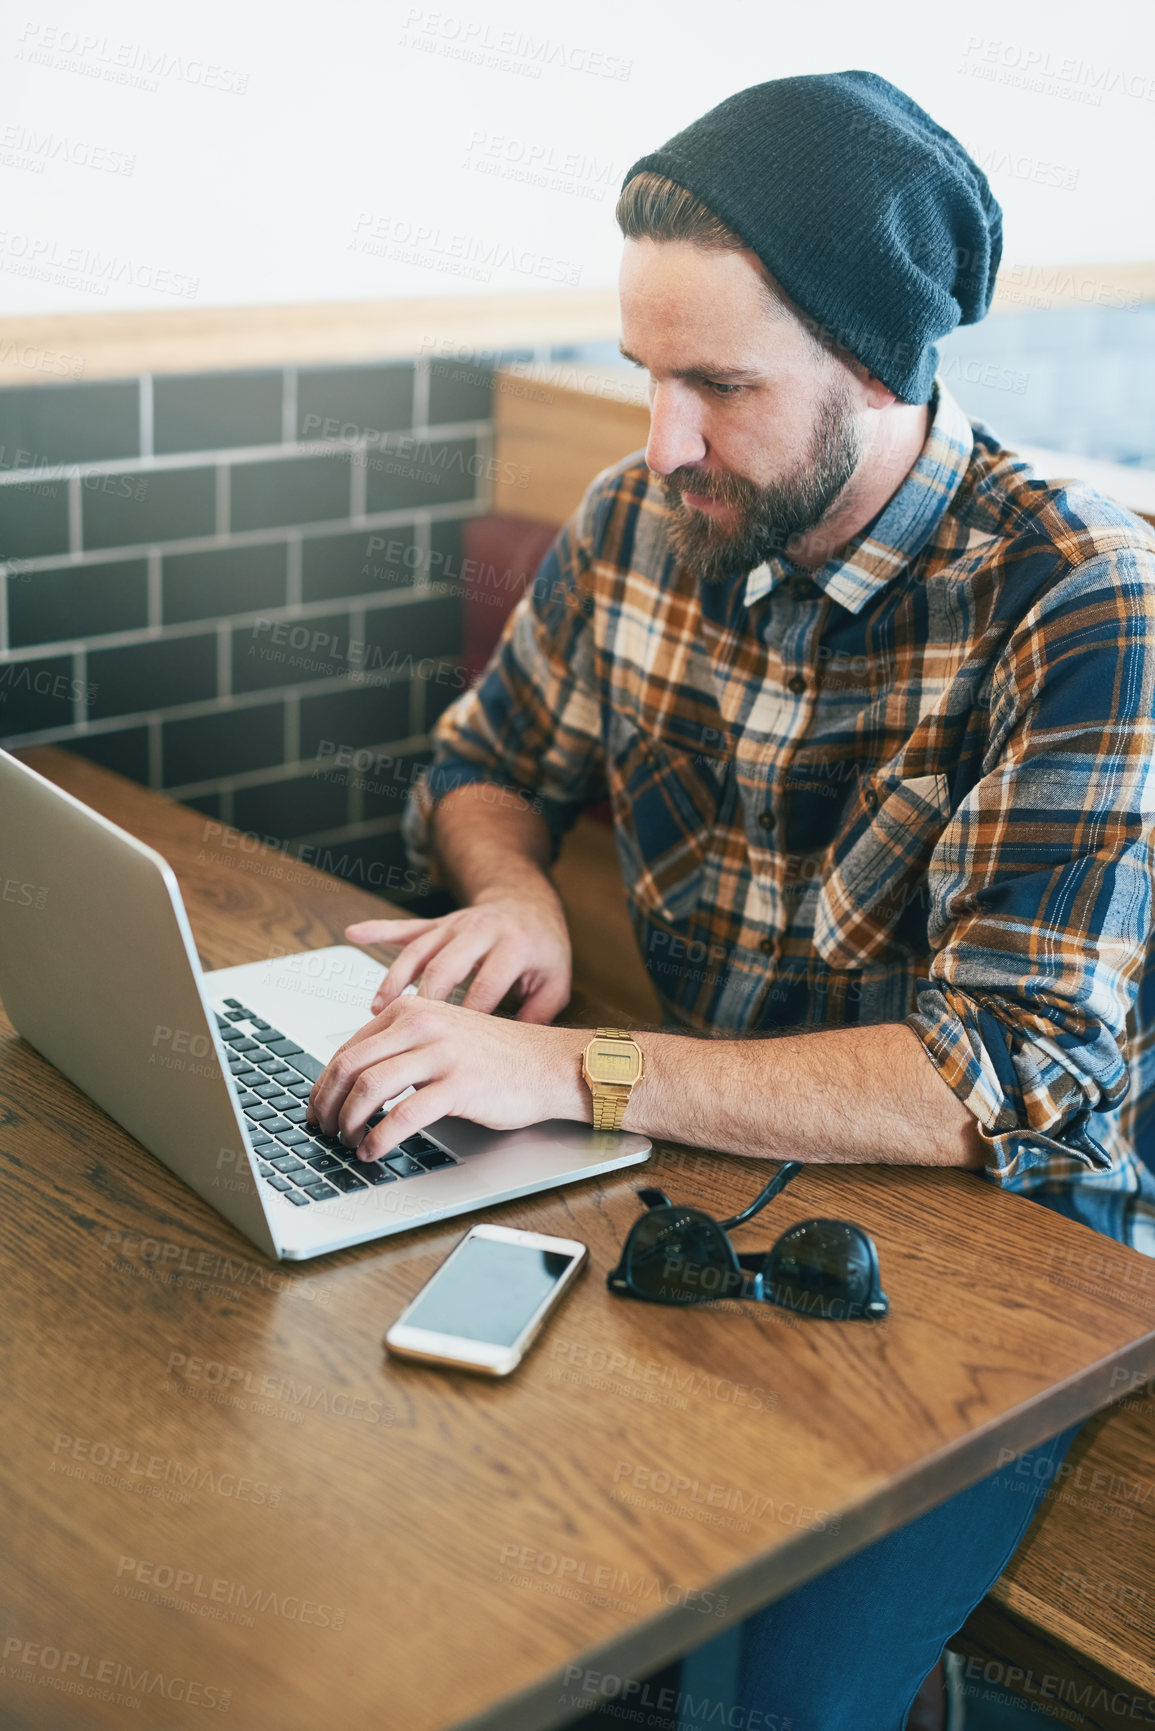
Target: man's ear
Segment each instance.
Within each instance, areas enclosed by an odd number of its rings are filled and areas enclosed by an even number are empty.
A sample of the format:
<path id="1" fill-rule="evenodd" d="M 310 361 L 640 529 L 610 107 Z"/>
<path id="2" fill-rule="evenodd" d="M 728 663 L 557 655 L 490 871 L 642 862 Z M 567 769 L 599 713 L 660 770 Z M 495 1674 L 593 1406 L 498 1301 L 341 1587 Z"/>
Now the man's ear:
<path id="1" fill-rule="evenodd" d="M 845 350 L 830 358 L 835 366 L 841 370 L 844 385 L 849 389 L 852 402 L 858 411 L 871 410 L 884 410 L 894 406 L 905 406 L 901 398 L 868 370 L 864 364 Z"/>
<path id="2" fill-rule="evenodd" d="M 897 395 L 882 383 L 882 381 L 867 373 L 863 379 L 869 407 L 875 409 L 885 409 L 898 404 L 900 400 Z"/>
<path id="3" fill-rule="evenodd" d="M 871 373 L 856 357 L 846 356 L 843 362 L 855 377 L 857 388 L 863 407 L 878 410 L 886 409 L 900 401 L 896 394 Z"/>

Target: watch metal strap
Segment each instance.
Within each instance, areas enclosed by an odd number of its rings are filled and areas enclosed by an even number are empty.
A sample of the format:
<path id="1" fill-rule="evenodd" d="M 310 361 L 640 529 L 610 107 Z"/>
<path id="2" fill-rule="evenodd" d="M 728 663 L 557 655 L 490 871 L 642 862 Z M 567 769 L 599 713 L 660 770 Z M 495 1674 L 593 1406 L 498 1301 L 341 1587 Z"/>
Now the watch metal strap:
<path id="1" fill-rule="evenodd" d="M 632 1084 L 605 1083 L 596 1085 L 592 1091 L 593 1125 L 594 1130 L 620 1130 L 632 1089 Z"/>
<path id="2" fill-rule="evenodd" d="M 608 1083 L 597 1083 L 592 1089 L 593 1129 L 598 1130 L 620 1130 L 634 1084 Z M 633 1039 L 628 1031 L 620 1028 L 600 1027 L 595 1030 L 597 1038 Z"/>

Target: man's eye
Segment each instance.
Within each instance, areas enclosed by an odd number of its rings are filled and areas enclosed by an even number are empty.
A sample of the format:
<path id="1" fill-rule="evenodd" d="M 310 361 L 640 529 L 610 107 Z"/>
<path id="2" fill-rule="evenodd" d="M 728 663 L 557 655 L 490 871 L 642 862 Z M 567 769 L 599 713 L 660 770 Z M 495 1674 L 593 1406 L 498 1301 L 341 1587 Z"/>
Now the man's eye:
<path id="1" fill-rule="evenodd" d="M 706 381 L 707 387 L 719 396 L 727 397 L 739 393 L 742 389 L 742 385 Z"/>

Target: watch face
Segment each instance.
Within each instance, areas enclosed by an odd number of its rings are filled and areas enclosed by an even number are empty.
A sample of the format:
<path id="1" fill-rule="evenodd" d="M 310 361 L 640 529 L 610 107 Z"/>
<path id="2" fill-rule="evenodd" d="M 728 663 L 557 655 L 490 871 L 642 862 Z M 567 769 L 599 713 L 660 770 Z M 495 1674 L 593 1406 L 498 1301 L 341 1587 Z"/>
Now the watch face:
<path id="1" fill-rule="evenodd" d="M 637 1048 L 627 1042 L 614 1042 L 604 1043 L 599 1041 L 592 1044 L 587 1050 L 586 1067 L 592 1081 L 603 1083 L 613 1082 L 626 1084 L 635 1082 L 641 1074 L 641 1059 Z"/>

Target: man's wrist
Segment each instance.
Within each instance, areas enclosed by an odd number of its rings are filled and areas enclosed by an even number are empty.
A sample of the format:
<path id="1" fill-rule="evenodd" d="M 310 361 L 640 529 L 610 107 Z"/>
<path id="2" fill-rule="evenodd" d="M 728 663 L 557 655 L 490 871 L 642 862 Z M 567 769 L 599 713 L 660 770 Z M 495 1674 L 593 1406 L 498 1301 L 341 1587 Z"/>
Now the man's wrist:
<path id="1" fill-rule="evenodd" d="M 469 905 L 496 899 L 514 885 L 549 883 L 546 871 L 551 854 L 548 826 L 541 814 L 517 801 L 508 806 L 503 797 L 510 791 L 497 783 L 471 779 L 447 790 L 437 799 L 429 819 L 430 846 L 444 878 L 460 903 Z"/>
<path id="2" fill-rule="evenodd" d="M 548 876 L 535 866 L 520 866 L 504 868 L 497 878 L 481 887 L 470 897 L 470 905 L 482 905 L 496 901 L 536 899 L 558 906 L 562 905 L 556 889 Z"/>
<path id="3" fill-rule="evenodd" d="M 592 1123 L 593 1116 L 591 1092 L 582 1075 L 582 1061 L 585 1048 L 595 1036 L 594 1028 L 582 1029 L 559 1028 L 552 1031 L 558 1034 L 559 1072 L 554 1078 L 555 1116 L 580 1122 Z"/>

